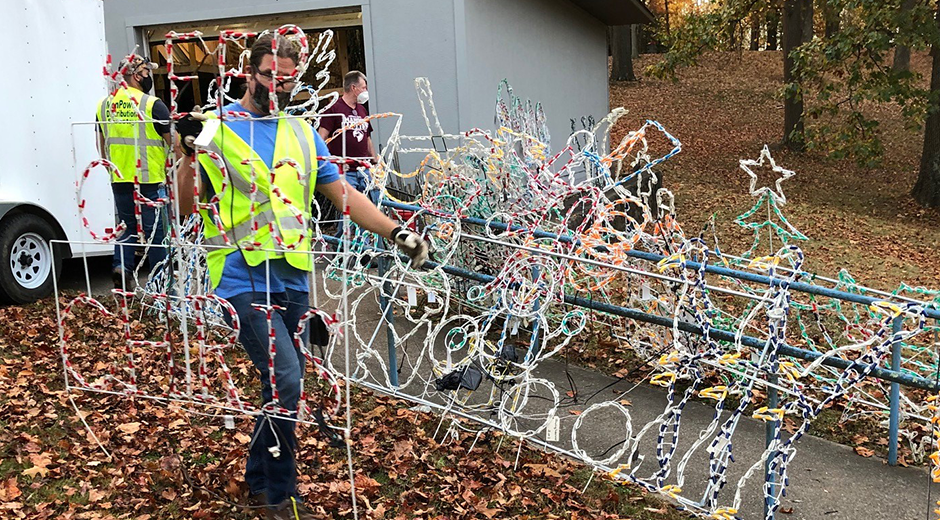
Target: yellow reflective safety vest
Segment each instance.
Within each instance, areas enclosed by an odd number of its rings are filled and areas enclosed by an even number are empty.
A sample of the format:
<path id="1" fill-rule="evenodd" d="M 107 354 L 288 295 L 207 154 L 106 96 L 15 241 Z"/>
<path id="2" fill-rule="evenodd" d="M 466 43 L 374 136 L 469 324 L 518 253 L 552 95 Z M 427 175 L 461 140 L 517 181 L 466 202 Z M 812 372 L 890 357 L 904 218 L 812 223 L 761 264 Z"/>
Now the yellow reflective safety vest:
<path id="1" fill-rule="evenodd" d="M 269 167 L 275 168 L 273 185 L 270 169 L 250 146 L 223 122 L 207 149 L 215 154 L 199 153 L 198 159 L 212 186 L 215 195 L 211 201 L 218 207 L 216 212 L 202 208 L 204 244 L 211 246 L 206 255 L 212 290 L 217 287 L 221 279 L 226 256 L 240 249 L 247 264 L 254 267 L 269 259 L 285 258 L 290 265 L 304 271 L 312 271 L 310 228 L 312 194 L 315 187 L 318 168 L 313 128 L 300 119 L 279 119 L 277 125 L 273 162 Z M 209 112 L 208 117 L 217 118 L 217 114 Z M 219 167 L 222 162 L 225 172 Z"/>
<path id="2" fill-rule="evenodd" d="M 119 89 L 113 96 L 105 97 L 99 104 L 98 121 L 112 123 L 98 125 L 104 137 L 106 158 L 116 166 L 121 175 L 112 174 L 112 182 L 134 182 L 135 175 L 142 184 L 164 183 L 166 179 L 166 164 L 168 152 L 166 143 L 154 128 L 152 122 L 143 122 L 138 116 L 138 106 L 146 121 L 153 121 L 153 107 L 158 99 L 131 87 Z M 131 96 L 138 101 L 132 101 Z"/>

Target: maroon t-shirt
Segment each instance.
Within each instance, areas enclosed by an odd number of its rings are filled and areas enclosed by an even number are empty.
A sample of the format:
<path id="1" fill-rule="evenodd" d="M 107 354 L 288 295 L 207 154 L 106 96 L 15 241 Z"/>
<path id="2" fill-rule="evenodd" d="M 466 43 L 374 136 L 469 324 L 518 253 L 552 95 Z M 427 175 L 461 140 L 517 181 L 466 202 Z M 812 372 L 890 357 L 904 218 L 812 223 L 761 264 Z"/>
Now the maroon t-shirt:
<path id="1" fill-rule="evenodd" d="M 355 125 L 345 132 L 345 156 L 352 157 L 370 158 L 368 139 L 373 129 L 370 122 L 361 122 L 368 114 L 364 106 L 358 103 L 354 110 L 341 98 L 323 113 L 328 114 L 342 114 L 346 116 L 346 125 Z M 343 125 L 341 117 L 321 117 L 320 122 L 320 128 L 326 129 L 329 137 L 335 135 Z M 343 136 L 338 136 L 327 144 L 332 155 L 343 156 Z"/>

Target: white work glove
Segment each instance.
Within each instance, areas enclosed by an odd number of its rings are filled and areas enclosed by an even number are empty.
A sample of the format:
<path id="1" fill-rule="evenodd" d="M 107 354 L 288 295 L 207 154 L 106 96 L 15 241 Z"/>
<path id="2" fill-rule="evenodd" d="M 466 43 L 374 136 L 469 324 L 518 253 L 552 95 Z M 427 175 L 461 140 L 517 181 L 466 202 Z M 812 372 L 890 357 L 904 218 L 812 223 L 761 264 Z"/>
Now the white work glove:
<path id="1" fill-rule="evenodd" d="M 427 242 L 417 234 L 400 226 L 393 230 L 390 237 L 397 247 L 412 260 L 411 266 L 416 269 L 421 267 L 428 259 L 428 252 L 429 250 Z"/>

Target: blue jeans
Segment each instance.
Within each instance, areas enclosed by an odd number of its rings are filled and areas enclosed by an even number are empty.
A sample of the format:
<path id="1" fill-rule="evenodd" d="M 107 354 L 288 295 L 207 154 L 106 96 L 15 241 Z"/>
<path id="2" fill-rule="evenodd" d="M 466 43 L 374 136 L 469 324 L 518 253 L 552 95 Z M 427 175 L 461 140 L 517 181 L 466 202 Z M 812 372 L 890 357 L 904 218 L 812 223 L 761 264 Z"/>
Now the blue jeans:
<path id="1" fill-rule="evenodd" d="M 374 188 L 366 192 L 366 189 L 372 178 L 370 170 L 365 170 L 361 172 L 357 170 L 346 171 L 346 180 L 353 188 L 362 193 L 365 193 L 372 202 L 377 205 L 381 194 L 379 189 Z M 342 208 L 339 208 L 340 212 L 340 219 L 337 226 L 337 232 L 335 237 L 341 241 L 343 240 L 344 230 L 344 223 L 342 219 Z M 354 239 L 357 227 L 353 223 L 352 234 Z"/>
<path id="2" fill-rule="evenodd" d="M 245 479 L 251 494 L 266 492 L 269 505 L 277 505 L 292 496 L 297 498 L 295 452 L 296 448 L 295 421 L 267 415 L 259 415 L 256 421 L 246 467 Z M 293 412 L 297 410 L 305 361 L 304 354 L 293 344 L 293 336 L 301 317 L 309 308 L 308 293 L 287 289 L 286 292 L 270 294 L 271 304 L 286 308 L 272 312 L 272 323 L 275 333 L 276 354 L 274 358 L 274 371 L 280 406 Z M 264 312 L 252 307 L 252 304 L 266 304 L 266 294 L 259 292 L 250 292 L 237 295 L 228 299 L 236 311 L 240 322 L 239 340 L 260 375 L 263 404 L 271 403 L 273 394 L 269 376 L 269 364 L 268 323 Z M 275 457 L 268 448 L 279 446 L 279 456 Z M 308 340 L 305 334 L 304 340 L 305 346 Z"/>
<path id="3" fill-rule="evenodd" d="M 132 272 L 135 267 L 135 249 L 143 250 L 144 246 L 138 238 L 137 233 L 137 220 L 135 215 L 134 188 L 134 183 L 111 183 L 118 219 L 126 224 L 127 228 L 118 240 L 115 246 L 112 268 L 123 267 L 124 271 Z M 150 270 L 154 270 L 158 264 L 167 257 L 167 249 L 163 245 L 167 225 L 165 208 L 157 209 L 141 204 L 141 219 L 145 235 L 143 242 L 147 241 L 153 233 L 153 240 L 147 254 Z M 140 184 L 141 194 L 151 200 L 166 197 L 166 191 L 163 184 Z"/>

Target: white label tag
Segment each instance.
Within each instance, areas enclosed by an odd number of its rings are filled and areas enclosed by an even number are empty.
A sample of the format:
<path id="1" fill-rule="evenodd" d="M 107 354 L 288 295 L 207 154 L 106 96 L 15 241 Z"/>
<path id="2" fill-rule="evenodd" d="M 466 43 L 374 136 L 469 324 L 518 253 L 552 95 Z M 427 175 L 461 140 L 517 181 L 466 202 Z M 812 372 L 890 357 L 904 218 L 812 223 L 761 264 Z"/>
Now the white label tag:
<path id="1" fill-rule="evenodd" d="M 643 301 L 647 301 L 651 299 L 651 295 L 650 288 L 649 284 L 646 282 L 644 282 L 641 287 L 641 298 Z"/>
<path id="2" fill-rule="evenodd" d="M 406 290 L 407 294 L 407 301 L 409 306 L 417 306 L 417 297 L 416 290 L 413 286 L 408 286 Z"/>
<path id="3" fill-rule="evenodd" d="M 730 442 L 730 439 L 722 435 L 715 441 L 714 440 L 714 445 L 708 447 L 706 451 L 714 455 L 718 455 L 720 453 L 724 451 Z"/>
<path id="4" fill-rule="evenodd" d="M 428 292 L 427 297 L 428 304 L 429 303 L 435 303 L 437 300 L 436 293 L 432 291 L 433 292 Z"/>
<path id="5" fill-rule="evenodd" d="M 201 147 L 208 147 L 212 142 L 213 138 L 220 128 L 221 120 L 217 118 L 212 118 L 204 122 L 202 130 L 195 140 L 194 145 Z"/>
<path id="6" fill-rule="evenodd" d="M 511 336 L 514 336 L 518 334 L 519 327 L 519 323 L 520 324 L 518 319 L 514 319 L 512 320 L 511 329 Z"/>
<path id="7" fill-rule="evenodd" d="M 556 416 L 551 416 L 547 422 L 546 437 L 547 442 L 559 442 L 560 424 L 560 417 Z"/>
<path id="8" fill-rule="evenodd" d="M 231 430 L 235 428 L 234 416 L 230 415 L 225 415 L 224 418 L 224 425 L 226 429 Z"/>

